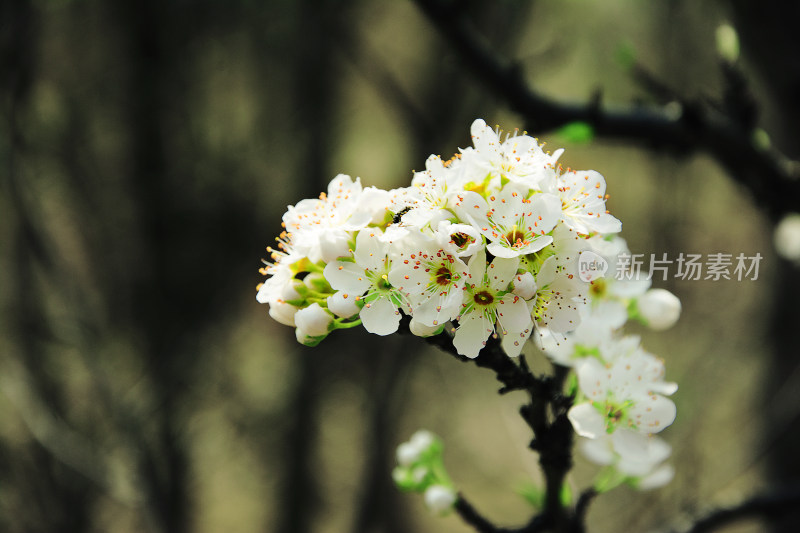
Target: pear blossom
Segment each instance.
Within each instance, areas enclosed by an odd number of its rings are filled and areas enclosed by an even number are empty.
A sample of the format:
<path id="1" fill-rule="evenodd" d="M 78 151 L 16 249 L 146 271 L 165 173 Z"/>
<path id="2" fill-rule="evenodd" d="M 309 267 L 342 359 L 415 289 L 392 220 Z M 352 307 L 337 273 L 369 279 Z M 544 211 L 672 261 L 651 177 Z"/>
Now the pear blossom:
<path id="1" fill-rule="evenodd" d="M 552 155 L 542 150 L 537 140 L 527 135 L 510 135 L 502 142 L 498 133 L 494 131 L 481 119 L 476 119 L 471 126 L 471 135 L 474 146 L 463 150 L 461 154 L 466 173 L 476 185 L 487 183 L 494 189 L 502 187 L 504 180 L 532 189 L 540 191 L 549 186 L 555 178 L 555 165 L 563 150 L 558 150 Z"/>
<path id="2" fill-rule="evenodd" d="M 293 206 L 289 207 L 283 217 L 283 224 L 297 251 L 308 257 L 313 262 L 322 261 L 329 262 L 348 253 L 348 243 L 352 236 L 351 233 L 367 226 L 375 215 L 363 207 L 361 200 L 363 189 L 358 178 L 354 181 L 349 175 L 339 174 L 329 184 L 327 194 L 323 193 L 318 199 L 306 199 Z"/>
<path id="3" fill-rule="evenodd" d="M 508 355 L 514 357 L 519 355 L 524 344 L 530 335 L 533 327 L 529 311 L 523 299 L 513 294 L 509 287 L 517 271 L 518 259 L 497 257 L 487 266 L 485 253 L 482 249 L 469 260 L 469 280 L 463 292 L 462 311 L 458 318 L 459 325 L 454 336 L 453 344 L 460 354 L 473 358 L 477 356 L 498 324 L 503 334 L 502 347 Z"/>
<path id="4" fill-rule="evenodd" d="M 556 226 L 560 213 L 560 203 L 556 196 L 545 193 L 535 194 L 528 200 L 526 188 L 510 183 L 503 190 L 491 195 L 486 199 L 474 192 L 466 191 L 458 195 L 456 203 L 456 211 L 473 224 L 488 240 L 487 251 L 497 257 L 509 258 L 536 252 L 553 242 L 553 237 L 547 234 Z"/>
<path id="5" fill-rule="evenodd" d="M 414 248 L 409 240 L 409 249 L 399 253 L 389 276 L 389 282 L 405 295 L 414 317 L 419 323 L 429 326 L 439 326 L 456 317 L 460 313 L 463 296 L 462 292 L 470 275 L 465 263 L 446 249 L 440 248 L 434 240 L 426 241 L 418 237 Z"/>
<path id="6" fill-rule="evenodd" d="M 333 289 L 337 290 L 343 300 L 363 301 L 364 305 L 358 315 L 367 331 L 380 335 L 387 335 L 397 331 L 400 319 L 400 309 L 407 306 L 404 295 L 389 283 L 389 278 L 392 262 L 389 256 L 389 244 L 380 239 L 380 230 L 359 232 L 357 238 L 352 260 L 339 260 L 329 263 L 324 270 L 324 275 Z"/>
<path id="7" fill-rule="evenodd" d="M 621 222 L 606 211 L 605 202 L 606 183 L 602 175 L 595 171 L 579 171 L 569 170 L 559 176 L 556 183 L 557 193 L 562 203 L 561 218 L 564 224 L 581 234 L 603 233 L 605 234 L 616 233 L 621 230 Z"/>
<path id="8" fill-rule="evenodd" d="M 558 260 L 556 256 L 550 256 L 542 264 L 535 278 L 537 286 L 536 296 L 528 302 L 532 317 L 540 327 L 546 327 L 553 332 L 562 333 L 574 330 L 580 324 L 580 309 L 585 303 L 585 284 L 576 277 L 563 269 L 559 269 L 557 265 Z"/>
<path id="9" fill-rule="evenodd" d="M 389 208 L 400 219 L 396 221 L 406 226 L 421 228 L 428 226 L 435 227 L 438 222 L 452 217 L 452 213 L 448 210 L 452 201 L 451 189 L 459 190 L 457 186 L 461 175 L 457 163 L 443 162 L 439 156 L 431 155 L 426 162 L 426 170 L 414 174 L 410 187 L 397 189 L 392 192 Z"/>
<path id="10" fill-rule="evenodd" d="M 671 447 L 662 439 L 654 435 L 646 435 L 633 431 L 621 429 L 611 435 L 604 435 L 594 439 L 581 438 L 580 448 L 584 456 L 592 462 L 599 465 L 613 468 L 622 477 L 616 477 L 617 481 L 625 481 L 640 490 L 648 490 L 662 486 L 670 481 L 674 475 L 674 470 L 671 465 L 665 464 L 671 453 Z M 599 487 L 604 491 L 614 487 Z"/>
<path id="11" fill-rule="evenodd" d="M 483 247 L 483 239 L 479 231 L 471 225 L 459 223 L 454 223 L 449 220 L 444 220 L 439 222 L 435 236 L 440 246 L 449 248 L 452 253 L 458 257 L 469 257 Z"/>
<path id="12" fill-rule="evenodd" d="M 595 358 L 586 358 L 576 368 L 580 390 L 586 399 L 570 408 L 568 416 L 575 430 L 579 435 L 590 438 L 597 438 L 601 435 L 614 433 L 617 429 L 627 429 L 647 434 L 660 432 L 674 421 L 676 411 L 674 403 L 665 397 L 675 392 L 677 385 L 663 381 L 664 366 L 657 358 L 639 349 L 634 354 L 620 357 L 609 363 L 604 364 Z"/>

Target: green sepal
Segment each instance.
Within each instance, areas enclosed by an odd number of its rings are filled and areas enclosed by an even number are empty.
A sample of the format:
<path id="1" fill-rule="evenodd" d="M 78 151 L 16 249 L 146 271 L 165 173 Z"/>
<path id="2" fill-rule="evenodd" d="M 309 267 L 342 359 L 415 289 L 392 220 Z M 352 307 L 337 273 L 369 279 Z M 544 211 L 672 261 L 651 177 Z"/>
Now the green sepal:
<path id="1" fill-rule="evenodd" d="M 612 466 L 607 466 L 601 470 L 595 480 L 594 487 L 597 492 L 601 494 L 609 491 L 628 481 L 628 476 L 621 473 Z"/>
<path id="2" fill-rule="evenodd" d="M 327 334 L 319 336 L 311 337 L 306 337 L 302 342 L 303 345 L 311 347 L 314 347 L 321 343 L 327 336 Z"/>

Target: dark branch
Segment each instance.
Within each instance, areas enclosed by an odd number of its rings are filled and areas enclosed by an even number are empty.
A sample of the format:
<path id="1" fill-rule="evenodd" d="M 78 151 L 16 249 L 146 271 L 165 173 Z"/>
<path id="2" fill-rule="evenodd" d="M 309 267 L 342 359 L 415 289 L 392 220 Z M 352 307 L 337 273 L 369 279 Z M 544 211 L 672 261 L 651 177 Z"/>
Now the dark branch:
<path id="1" fill-rule="evenodd" d="M 758 148 L 751 140 L 752 132 L 742 127 L 741 122 L 707 106 L 683 101 L 680 113 L 671 113 L 663 108 L 639 106 L 620 111 L 602 108 L 597 100 L 584 104 L 570 104 L 547 98 L 528 87 L 519 66 L 498 54 L 481 38 L 479 33 L 461 13 L 442 0 L 415 0 L 418 5 L 432 23 L 457 51 L 465 63 L 489 89 L 525 118 L 529 129 L 534 132 L 546 132 L 572 122 L 580 121 L 591 124 L 597 136 L 686 154 L 698 149 L 707 152 L 737 181 L 749 190 L 759 204 L 776 220 L 783 214 L 794 211 L 800 199 L 800 180 L 786 160 L 778 154 Z"/>
<path id="2" fill-rule="evenodd" d="M 589 505 L 598 494 L 594 488 L 589 488 L 582 492 L 576 504 L 575 511 L 575 523 L 577 526 L 574 531 L 583 531 L 585 520 Z"/>
<path id="3" fill-rule="evenodd" d="M 742 519 L 757 517 L 767 517 L 774 518 L 779 515 L 797 511 L 800 504 L 800 485 L 773 494 L 761 495 L 749 499 L 734 507 L 719 509 L 696 521 L 685 533 L 703 533 L 715 530 Z"/>
<path id="4" fill-rule="evenodd" d="M 458 498 L 454 506 L 456 511 L 467 524 L 471 525 L 474 529 L 480 533 L 510 533 L 518 530 L 502 528 L 496 526 L 483 516 L 459 493 Z"/>
<path id="5" fill-rule="evenodd" d="M 495 336 L 489 338 L 486 345 L 474 360 L 459 354 L 453 345 L 451 336 L 445 331 L 438 335 L 425 338 L 426 342 L 447 352 L 463 362 L 475 361 L 475 365 L 493 370 L 498 380 L 504 384 L 500 394 L 513 390 L 526 390 L 531 401 L 521 407 L 520 414 L 532 430 L 534 438 L 529 446 L 538 453 L 545 480 L 545 499 L 543 511 L 522 528 L 513 530 L 499 528 L 484 518 L 467 502 L 460 497 L 456 507 L 463 519 L 481 533 L 514 531 L 530 533 L 547 530 L 579 532 L 583 530 L 582 520 L 588 500 L 584 502 L 581 514 L 573 513 L 564 507 L 560 498 L 565 476 L 572 466 L 573 429 L 567 417 L 567 412 L 573 400 L 563 395 L 563 384 L 569 369 L 557 366 L 552 377 L 537 377 L 532 374 L 524 358 L 518 364 L 504 352 L 499 338 Z M 408 326 L 409 320 L 406 316 L 401 322 L 400 333 L 409 333 Z"/>

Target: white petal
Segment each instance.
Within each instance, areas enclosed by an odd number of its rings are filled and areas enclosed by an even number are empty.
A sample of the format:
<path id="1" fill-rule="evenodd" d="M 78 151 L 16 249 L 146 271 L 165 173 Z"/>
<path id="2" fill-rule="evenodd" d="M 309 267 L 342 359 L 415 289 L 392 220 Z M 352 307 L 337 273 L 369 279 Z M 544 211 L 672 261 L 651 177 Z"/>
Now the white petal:
<path id="1" fill-rule="evenodd" d="M 533 212 L 541 218 L 537 223 L 536 229 L 545 233 L 549 233 L 555 226 L 561 217 L 561 201 L 557 196 L 547 193 L 541 193 L 533 196 L 531 200 L 531 205 Z"/>
<path id="2" fill-rule="evenodd" d="M 346 232 L 342 230 L 332 230 L 321 232 L 319 239 L 320 254 L 323 261 L 329 263 L 341 257 L 349 256 L 349 246 L 348 242 L 350 235 Z"/>
<path id="3" fill-rule="evenodd" d="M 507 355 L 514 357 L 519 355 L 525 343 L 530 336 L 533 329 L 533 324 L 530 313 L 523 299 L 508 293 L 497 305 L 498 321 L 503 330 L 503 338 L 502 345 Z"/>
<path id="4" fill-rule="evenodd" d="M 510 283 L 514 278 L 519 264 L 519 258 L 509 258 L 496 257 L 489 266 L 486 271 L 489 279 L 489 286 L 494 290 L 499 291 L 503 291 L 507 290 Z"/>
<path id="5" fill-rule="evenodd" d="M 636 485 L 639 490 L 649 490 L 662 487 L 670 482 L 674 478 L 675 472 L 674 468 L 669 463 L 661 466 L 646 476 L 640 479 Z"/>
<path id="6" fill-rule="evenodd" d="M 469 259 L 468 266 L 470 279 L 468 283 L 479 286 L 483 284 L 483 280 L 487 265 L 486 264 L 486 255 L 485 250 L 482 248 Z"/>
<path id="7" fill-rule="evenodd" d="M 325 278 L 332 287 L 337 290 L 343 290 L 358 297 L 366 291 L 370 284 L 363 267 L 351 262 L 341 261 L 336 261 L 326 265 L 323 274 Z"/>
<path id="8" fill-rule="evenodd" d="M 381 298 L 365 305 L 359 316 L 365 329 L 371 333 L 384 336 L 396 332 L 399 326 L 400 318 L 400 314 L 396 307 L 390 302 L 388 298 Z"/>
<path id="9" fill-rule="evenodd" d="M 413 309 L 414 318 L 423 324 L 437 328 L 448 321 L 457 317 L 461 309 L 462 295 L 460 290 L 451 290 L 446 297 L 441 297 L 436 295 L 420 304 Z"/>
<path id="10" fill-rule="evenodd" d="M 624 460 L 641 463 L 652 463 L 661 461 L 652 461 L 651 454 L 650 438 L 646 435 L 641 433 L 623 428 L 618 428 L 611 436 L 615 452 Z"/>
<path id="11" fill-rule="evenodd" d="M 646 433 L 655 433 L 659 432 L 671 424 L 674 420 L 676 416 L 676 408 L 674 403 L 666 397 L 655 394 L 638 399 L 635 405 L 630 409 L 629 414 L 630 419 L 635 423 L 639 432 Z"/>
<path id="12" fill-rule="evenodd" d="M 596 439 L 580 438 L 580 448 L 585 457 L 594 463 L 603 466 L 609 465 L 613 463 L 615 459 L 613 448 L 610 437 L 606 435 L 599 435 Z"/>
<path id="13" fill-rule="evenodd" d="M 568 412 L 568 417 L 574 429 L 578 435 L 589 438 L 597 438 L 605 434 L 606 430 L 605 422 L 601 414 L 588 402 L 584 402 L 574 406 Z"/>
<path id="14" fill-rule="evenodd" d="M 580 389 L 590 400 L 599 401 L 605 401 L 608 390 L 608 371 L 603 364 L 594 358 L 587 358 L 576 366 L 576 372 Z"/>
<path id="15" fill-rule="evenodd" d="M 550 256 L 542 264 L 536 278 L 536 282 L 539 287 L 546 287 L 555 280 L 557 265 L 557 261 L 555 256 Z"/>
<path id="16" fill-rule="evenodd" d="M 462 317 L 459 321 L 459 326 L 453 340 L 453 344 L 456 348 L 459 354 L 472 358 L 477 357 L 481 349 L 484 347 L 489 336 L 493 331 L 493 324 L 489 324 L 487 320 L 478 312 L 472 312 Z"/>
<path id="17" fill-rule="evenodd" d="M 382 233 L 380 229 L 374 228 L 366 228 L 359 232 L 356 238 L 356 248 L 354 252 L 355 263 L 365 269 L 374 270 L 382 270 L 386 257 L 387 244 L 381 240 Z"/>

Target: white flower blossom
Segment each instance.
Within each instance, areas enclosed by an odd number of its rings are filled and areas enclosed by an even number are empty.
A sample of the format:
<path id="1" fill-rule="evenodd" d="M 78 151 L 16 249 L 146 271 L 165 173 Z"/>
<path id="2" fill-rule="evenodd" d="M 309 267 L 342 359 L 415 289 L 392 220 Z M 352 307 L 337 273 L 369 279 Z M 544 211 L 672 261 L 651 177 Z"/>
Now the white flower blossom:
<path id="1" fill-rule="evenodd" d="M 606 187 L 605 180 L 602 175 L 595 171 L 579 171 L 569 170 L 558 177 L 556 189 L 562 205 L 561 219 L 567 226 L 581 234 L 603 233 L 605 234 L 616 233 L 621 230 L 621 222 L 606 211 L 605 202 L 605 193 Z"/>
<path id="2" fill-rule="evenodd" d="M 363 207 L 361 200 L 363 190 L 359 178 L 353 181 L 350 176 L 340 174 L 330 182 L 327 194 L 323 194 L 317 199 L 306 199 L 289 208 L 282 219 L 287 233 L 297 251 L 307 257 L 313 262 L 322 261 L 329 262 L 348 254 L 348 243 L 351 238 L 351 233 L 367 226 L 373 218 L 373 213 Z"/>
<path id="3" fill-rule="evenodd" d="M 453 342 L 459 353 L 471 358 L 477 357 L 498 323 L 503 334 L 502 347 L 508 355 L 514 357 L 519 355 L 524 344 L 530 335 L 533 326 L 529 312 L 524 300 L 509 291 L 509 286 L 515 275 L 519 261 L 515 258 L 509 259 L 497 257 L 487 266 L 485 253 L 481 250 L 472 257 L 469 263 L 469 281 L 464 292 L 461 314 L 458 319 L 459 324 Z"/>
<path id="4" fill-rule="evenodd" d="M 575 430 L 579 435 L 590 438 L 597 438 L 604 434 L 610 434 L 619 429 L 627 429 L 647 434 L 660 432 L 674 421 L 676 411 L 674 403 L 664 396 L 675 392 L 677 385 L 663 381 L 664 367 L 661 361 L 641 350 L 637 350 L 633 354 L 616 358 L 613 362 L 603 363 L 596 358 L 586 357 L 576 368 L 579 387 L 586 400 L 576 404 L 568 411 L 568 416 Z"/>
<path id="5" fill-rule="evenodd" d="M 542 191 L 555 180 L 555 165 L 563 150 L 558 150 L 552 155 L 543 151 L 536 139 L 526 135 L 510 135 L 502 142 L 498 133 L 490 128 L 482 119 L 476 119 L 471 126 L 471 134 L 474 147 L 462 150 L 462 159 L 468 179 L 479 184 L 486 182 L 493 189 L 499 189 L 505 180 L 521 185 L 526 188 Z"/>
<path id="6" fill-rule="evenodd" d="M 424 325 L 437 327 L 458 316 L 461 309 L 464 288 L 470 274 L 465 263 L 445 249 L 439 247 L 434 240 L 427 241 L 417 238 L 415 248 L 409 239 L 407 251 L 399 252 L 389 276 L 389 282 L 405 295 L 415 319 Z"/>
<path id="7" fill-rule="evenodd" d="M 389 256 L 389 244 L 380 239 L 380 230 L 359 232 L 356 241 L 356 247 L 353 253 L 353 261 L 339 260 L 329 263 L 324 270 L 324 275 L 333 289 L 339 291 L 343 300 L 353 299 L 357 302 L 363 300 L 364 305 L 359 314 L 362 323 L 367 331 L 380 335 L 387 335 L 397 331 L 400 319 L 400 307 L 406 308 L 404 295 L 389 283 L 389 278 L 392 262 Z"/>
<path id="8" fill-rule="evenodd" d="M 553 242 L 553 237 L 547 234 L 555 227 L 561 212 L 558 198 L 553 195 L 545 193 L 534 194 L 532 198 L 527 198 L 527 190 L 520 186 L 510 184 L 496 194 L 492 194 L 486 199 L 474 192 L 468 191 L 459 194 L 455 211 L 471 222 L 488 240 L 487 251 L 497 257 L 509 258 L 536 252 Z"/>

